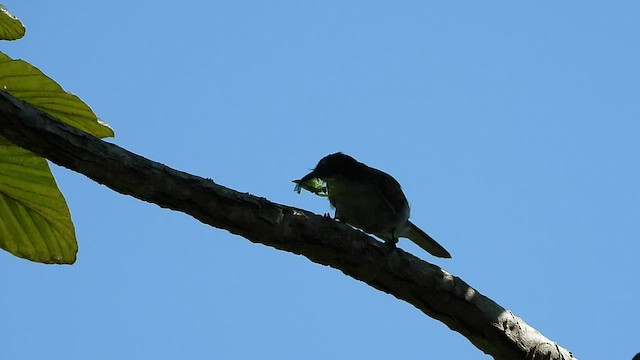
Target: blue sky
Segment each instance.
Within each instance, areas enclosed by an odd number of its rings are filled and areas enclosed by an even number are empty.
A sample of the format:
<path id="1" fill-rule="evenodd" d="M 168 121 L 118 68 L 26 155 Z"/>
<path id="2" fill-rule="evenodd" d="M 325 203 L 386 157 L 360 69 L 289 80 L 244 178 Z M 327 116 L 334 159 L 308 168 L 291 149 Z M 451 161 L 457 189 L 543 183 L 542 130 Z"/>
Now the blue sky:
<path id="1" fill-rule="evenodd" d="M 452 252 L 453 260 L 435 259 L 405 240 L 399 246 L 461 278 L 582 359 L 629 359 L 640 350 L 638 290 L 639 218 L 640 57 L 638 3 L 577 1 L 523 3 L 505 2 L 303 2 L 287 1 L 183 2 L 113 1 L 3 2 L 27 27 L 26 39 L 0 45 L 7 55 L 29 61 L 86 101 L 116 132 L 114 143 L 159 162 L 271 200 L 321 213 L 329 211 L 328 202 L 309 193 L 295 194 L 291 181 L 305 174 L 324 155 L 340 150 L 393 175 L 402 185 L 412 205 L 412 220 Z M 56 165 L 53 170 L 69 203 L 81 248 L 74 266 L 50 266 L 32 263 L 0 251 L 0 359 L 110 359 L 119 358 L 192 359 L 388 359 L 487 359 L 468 340 L 410 306 L 333 270 L 201 224 L 190 217 L 121 195 Z"/>

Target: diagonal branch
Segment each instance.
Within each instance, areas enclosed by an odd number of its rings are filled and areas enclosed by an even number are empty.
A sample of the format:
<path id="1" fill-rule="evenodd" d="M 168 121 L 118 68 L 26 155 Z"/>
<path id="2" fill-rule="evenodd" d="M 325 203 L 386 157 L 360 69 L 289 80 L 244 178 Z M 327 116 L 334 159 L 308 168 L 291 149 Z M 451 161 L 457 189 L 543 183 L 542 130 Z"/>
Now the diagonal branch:
<path id="1" fill-rule="evenodd" d="M 575 359 L 570 352 L 544 336 L 510 312 L 475 290 L 459 278 L 400 249 L 393 249 L 353 228 L 307 211 L 271 202 L 264 198 L 238 192 L 215 183 L 211 180 L 188 174 L 142 157 L 69 126 L 0 90 L 0 134 L 20 146 L 45 157 L 55 163 L 80 173 L 116 191 L 167 208 L 188 214 L 202 222 L 241 236 L 251 241 L 304 256 L 314 262 L 332 267 L 379 290 L 390 294 L 413 305 L 429 316 L 442 322 L 471 341 L 476 347 L 497 359 Z"/>

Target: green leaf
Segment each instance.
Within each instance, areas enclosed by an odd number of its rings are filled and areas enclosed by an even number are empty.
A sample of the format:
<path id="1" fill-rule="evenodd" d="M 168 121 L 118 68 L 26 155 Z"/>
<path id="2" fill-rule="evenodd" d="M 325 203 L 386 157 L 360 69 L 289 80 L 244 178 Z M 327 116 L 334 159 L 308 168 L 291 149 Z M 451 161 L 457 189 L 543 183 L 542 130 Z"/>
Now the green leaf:
<path id="1" fill-rule="evenodd" d="M 71 264 L 75 261 L 78 248 L 74 229 L 69 210 L 63 196 L 59 190 L 48 165 L 45 159 L 15 145 L 5 138 L 0 137 L 0 247 L 17 256 L 38 262 Z M 107 124 L 100 121 L 90 108 L 76 96 L 63 90 L 61 86 L 30 64 L 21 60 L 14 60 L 0 52 L 0 90 L 3 90 L 58 119 L 68 124 L 98 137 L 108 137 L 114 135 L 113 131 Z"/>
<path id="2" fill-rule="evenodd" d="M 71 214 L 45 159 L 15 145 L 5 138 L 0 137 L 0 247 L 17 256 L 38 262 L 62 264 L 71 264 L 75 262 L 78 249 Z M 0 89 L 66 123 L 97 137 L 106 137 L 113 136 L 113 130 L 105 123 L 99 120 L 91 108 L 76 96 L 67 92 L 58 84 L 35 67 L 25 61 L 12 59 L 0 52 Z"/>
<path id="3" fill-rule="evenodd" d="M 101 138 L 114 136 L 114 132 L 109 125 L 99 120 L 90 107 L 76 96 L 67 92 L 53 80 L 45 75 L 38 69 L 32 65 L 22 60 L 14 60 L 0 52 L 0 89 L 6 91 L 15 97 L 20 99 L 62 121 L 79 129 Z"/>
<path id="4" fill-rule="evenodd" d="M 5 40 L 16 40 L 22 38 L 24 35 L 26 30 L 23 24 L 2 5 L 0 5 L 0 39 Z"/>
<path id="5" fill-rule="evenodd" d="M 62 194 L 59 190 L 48 165 L 45 159 L 15 145 L 3 137 L 0 137 L 0 247 L 19 257 L 43 263 L 71 264 L 75 261 L 78 248 L 73 225 L 68 207 Z"/>

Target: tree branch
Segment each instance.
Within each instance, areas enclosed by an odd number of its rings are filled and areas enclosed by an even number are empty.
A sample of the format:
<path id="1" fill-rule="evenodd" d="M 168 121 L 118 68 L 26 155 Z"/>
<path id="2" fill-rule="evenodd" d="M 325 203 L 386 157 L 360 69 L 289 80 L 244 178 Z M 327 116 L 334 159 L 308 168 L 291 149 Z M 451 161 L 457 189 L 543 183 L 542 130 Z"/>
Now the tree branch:
<path id="1" fill-rule="evenodd" d="M 468 339 L 481 350 L 497 359 L 574 359 L 571 353 L 545 337 L 512 313 L 476 291 L 459 278 L 400 249 L 393 249 L 363 233 L 346 225 L 304 210 L 271 202 L 264 198 L 238 192 L 215 183 L 211 180 L 188 174 L 142 157 L 69 126 L 0 90 L 0 134 L 16 144 L 45 157 L 55 163 L 80 173 L 116 191 L 167 208 L 187 213 L 202 222 L 241 236 L 251 241 L 304 256 L 314 262 L 332 267 L 379 290 L 390 294 L 411 304 L 429 316 L 442 322 Z"/>

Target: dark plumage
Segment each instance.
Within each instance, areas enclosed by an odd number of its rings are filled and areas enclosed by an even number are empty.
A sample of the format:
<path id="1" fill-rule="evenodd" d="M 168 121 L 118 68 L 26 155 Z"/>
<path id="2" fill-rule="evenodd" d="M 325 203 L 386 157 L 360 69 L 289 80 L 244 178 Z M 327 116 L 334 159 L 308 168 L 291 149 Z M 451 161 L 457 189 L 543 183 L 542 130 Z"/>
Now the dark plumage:
<path id="1" fill-rule="evenodd" d="M 398 182 L 391 176 L 384 172 L 366 165 L 343 153 L 335 153 L 321 159 L 312 172 L 294 182 L 301 183 L 316 178 L 323 180 L 327 185 L 328 197 L 331 204 L 336 210 L 335 217 L 339 220 L 377 236 L 389 242 L 395 243 L 399 237 L 408 238 L 436 257 L 451 258 L 450 253 L 423 231 L 409 221 L 410 211 L 409 204 Z"/>

